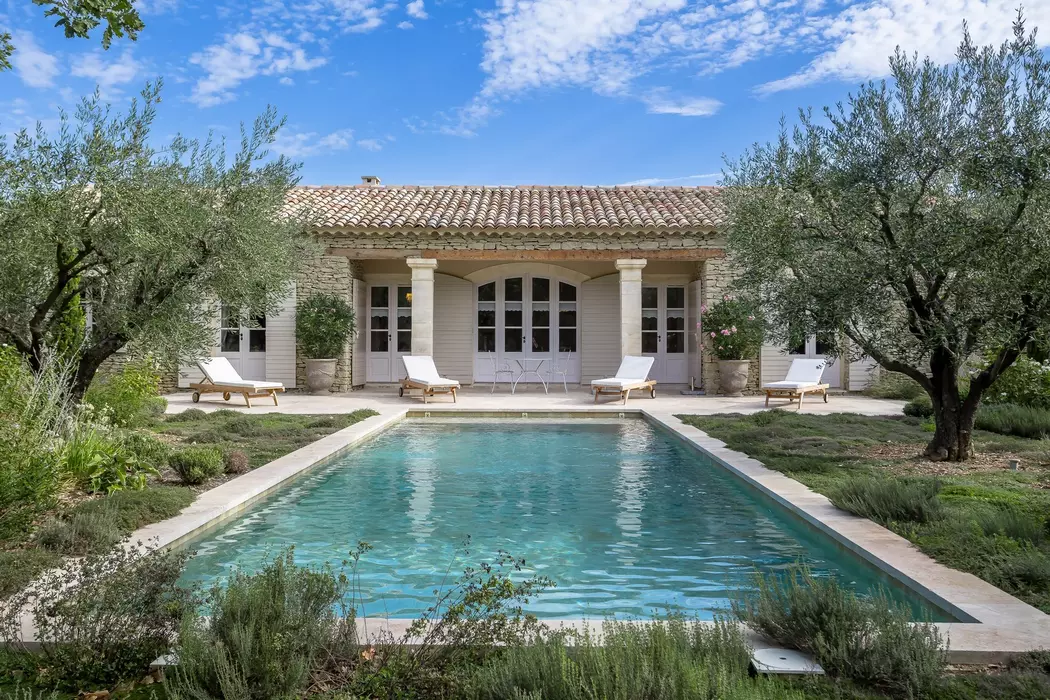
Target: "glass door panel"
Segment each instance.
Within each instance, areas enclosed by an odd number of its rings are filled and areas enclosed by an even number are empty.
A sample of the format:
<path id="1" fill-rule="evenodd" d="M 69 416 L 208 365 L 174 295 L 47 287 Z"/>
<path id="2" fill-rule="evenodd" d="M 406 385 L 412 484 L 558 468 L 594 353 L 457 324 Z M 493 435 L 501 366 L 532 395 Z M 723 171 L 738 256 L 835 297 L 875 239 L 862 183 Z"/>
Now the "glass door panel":
<path id="1" fill-rule="evenodd" d="M 531 329 L 532 341 L 530 350 L 532 353 L 545 354 L 550 353 L 550 280 L 545 278 L 532 278 Z"/>
<path id="2" fill-rule="evenodd" d="M 564 282 L 559 282 L 558 322 L 558 353 L 577 352 L 577 290 L 575 286 Z"/>
<path id="3" fill-rule="evenodd" d="M 491 282 L 478 286 L 477 319 L 477 352 L 482 353 L 496 353 L 497 321 L 496 282 Z"/>
<path id="4" fill-rule="evenodd" d="M 369 352 L 384 353 L 389 352 L 390 340 L 389 293 L 389 288 L 385 286 L 371 287 L 370 296 L 369 333 Z"/>
<path id="5" fill-rule="evenodd" d="M 659 326 L 659 289 L 655 287 L 642 287 L 642 353 L 647 354 L 655 354 L 659 352 L 660 339 Z"/>
<path id="6" fill-rule="evenodd" d="M 397 352 L 402 354 L 411 353 L 411 329 L 412 325 L 411 292 L 411 286 L 398 286 L 397 291 L 397 343 L 396 348 Z"/>
<path id="7" fill-rule="evenodd" d="M 686 350 L 685 322 L 686 318 L 685 299 L 685 287 L 666 287 L 665 326 L 665 352 L 669 354 L 684 354 Z"/>
<path id="8" fill-rule="evenodd" d="M 519 353 L 523 351 L 524 337 L 523 294 L 523 278 L 509 278 L 504 281 L 504 303 L 503 307 L 504 315 L 503 319 L 504 341 L 503 351 L 507 353 Z"/>

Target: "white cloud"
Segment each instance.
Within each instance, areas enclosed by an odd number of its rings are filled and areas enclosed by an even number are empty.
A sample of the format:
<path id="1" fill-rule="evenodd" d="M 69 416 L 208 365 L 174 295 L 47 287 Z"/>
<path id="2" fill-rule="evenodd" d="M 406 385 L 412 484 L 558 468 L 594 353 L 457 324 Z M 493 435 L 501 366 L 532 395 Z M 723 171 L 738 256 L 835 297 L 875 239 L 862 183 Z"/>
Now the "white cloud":
<path id="1" fill-rule="evenodd" d="M 424 7 L 424 0 L 413 0 L 407 4 L 406 9 L 407 14 L 415 19 L 424 20 L 428 18 L 428 15 Z"/>
<path id="2" fill-rule="evenodd" d="M 707 174 L 689 175 L 680 177 L 660 178 L 645 178 L 625 183 L 621 183 L 625 186 L 648 186 L 674 184 L 697 184 L 697 181 L 714 181 L 721 177 L 721 173 L 709 173 Z"/>
<path id="3" fill-rule="evenodd" d="M 190 57 L 190 62 L 203 68 L 206 74 L 197 81 L 190 99 L 201 107 L 213 106 L 231 100 L 235 97 L 234 89 L 244 81 L 259 75 L 281 75 L 294 72 L 313 70 L 327 63 L 327 59 L 319 56 L 310 57 L 301 46 L 275 33 L 264 33 L 258 38 L 246 32 L 241 32 L 233 35 L 227 35 L 222 43 L 213 45 Z"/>
<path id="4" fill-rule="evenodd" d="M 286 76 L 279 79 L 279 84 L 286 86 L 294 86 L 296 81 L 290 77 Z"/>
<path id="5" fill-rule="evenodd" d="M 407 21 L 403 21 L 397 24 L 397 28 L 404 30 L 412 29 L 415 26 L 411 22 Z"/>
<path id="6" fill-rule="evenodd" d="M 644 99 L 650 113 L 659 114 L 670 114 L 682 116 L 710 116 L 718 112 L 722 106 L 721 102 L 713 98 L 701 97 L 694 97 L 676 98 L 668 96 L 666 89 L 657 89 Z"/>
<path id="7" fill-rule="evenodd" d="M 38 46 L 30 32 L 14 32 L 13 37 L 13 42 L 16 48 L 11 57 L 11 62 L 15 70 L 23 82 L 30 87 L 43 88 L 52 86 L 59 71 L 58 61 L 56 57 L 48 53 Z"/>
<path id="8" fill-rule="evenodd" d="M 383 144 L 379 139 L 364 139 L 357 142 L 357 146 L 365 150 L 376 152 L 382 150 Z"/>
<path id="9" fill-rule="evenodd" d="M 292 158 L 305 158 L 325 153 L 347 150 L 352 144 L 353 129 L 345 128 L 323 135 L 313 132 L 279 132 L 273 147 L 274 151 Z"/>
<path id="10" fill-rule="evenodd" d="M 141 71 L 141 65 L 133 56 L 130 50 L 126 50 L 113 60 L 108 60 L 114 58 L 114 54 L 98 51 L 73 59 L 71 67 L 71 74 L 76 77 L 86 78 L 96 83 L 103 99 L 115 99 L 121 95 L 120 87 L 136 79 Z"/>

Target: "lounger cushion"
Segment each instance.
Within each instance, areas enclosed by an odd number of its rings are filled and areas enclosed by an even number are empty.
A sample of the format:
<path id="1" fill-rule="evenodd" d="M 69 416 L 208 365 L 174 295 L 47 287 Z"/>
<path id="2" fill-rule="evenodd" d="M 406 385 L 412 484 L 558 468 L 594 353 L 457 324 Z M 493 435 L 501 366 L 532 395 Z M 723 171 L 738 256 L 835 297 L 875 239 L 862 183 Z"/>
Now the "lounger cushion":
<path id="1" fill-rule="evenodd" d="M 456 380 L 447 379 L 440 376 L 431 356 L 413 356 L 405 355 L 402 359 L 409 381 L 431 387 L 459 387 L 460 383 Z"/>
<path id="2" fill-rule="evenodd" d="M 621 379 L 611 378 L 592 381 L 592 386 L 597 387 L 623 389 L 638 387 L 643 386 L 647 380 L 627 379 Z"/>
<path id="3" fill-rule="evenodd" d="M 615 377 L 595 380 L 591 382 L 592 387 L 626 388 L 645 383 L 654 361 L 653 357 L 625 356 L 622 361 Z"/>
<path id="4" fill-rule="evenodd" d="M 792 361 L 784 381 L 799 384 L 817 384 L 821 383 L 822 374 L 828 363 L 827 359 L 821 358 L 817 359 L 805 358 L 795 358 Z"/>
<path id="5" fill-rule="evenodd" d="M 197 360 L 196 364 L 211 383 L 216 385 L 258 390 L 283 389 L 283 384 L 278 382 L 272 382 L 249 380 L 242 379 L 226 357 L 217 356 Z"/>
<path id="6" fill-rule="evenodd" d="M 811 382 L 802 382 L 786 381 L 773 382 L 763 385 L 762 389 L 812 389 L 819 388 L 822 384 Z"/>

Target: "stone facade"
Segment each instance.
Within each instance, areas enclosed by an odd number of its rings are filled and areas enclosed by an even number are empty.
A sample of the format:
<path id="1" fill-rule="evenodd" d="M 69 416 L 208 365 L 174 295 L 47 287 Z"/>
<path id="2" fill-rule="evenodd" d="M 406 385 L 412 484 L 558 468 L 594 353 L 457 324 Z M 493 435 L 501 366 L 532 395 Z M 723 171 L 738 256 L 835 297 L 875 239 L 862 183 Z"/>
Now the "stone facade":
<path id="1" fill-rule="evenodd" d="M 97 371 L 96 376 L 107 376 L 120 373 L 129 362 L 143 358 L 145 355 L 130 346 L 126 351 L 116 353 L 103 362 Z M 163 395 L 177 391 L 178 370 L 177 366 L 162 366 L 157 369 L 159 393 Z"/>
<path id="2" fill-rule="evenodd" d="M 323 238 L 329 248 L 357 250 L 396 250 L 413 251 L 436 250 L 518 251 L 535 250 L 559 250 L 570 251 L 593 250 L 634 251 L 716 249 L 721 247 L 712 244 L 709 237 L 703 233 L 663 235 L 645 234 L 604 235 L 574 232 L 546 235 L 523 235 L 519 233 L 465 235 L 461 234 L 423 234 L 413 235 L 382 233 L 369 234 L 351 233 L 328 233 Z"/>
<path id="3" fill-rule="evenodd" d="M 342 298 L 353 307 L 355 303 L 353 281 L 362 277 L 360 263 L 352 261 L 341 255 L 321 255 L 307 262 L 297 279 L 296 290 L 297 303 L 316 293 L 331 294 Z M 331 390 L 335 392 L 348 392 L 353 385 L 352 366 L 353 342 L 347 344 L 338 362 L 336 377 Z M 296 363 L 296 385 L 301 388 L 306 388 L 305 358 L 297 344 Z M 364 319 L 356 319 L 359 325 L 364 323 Z"/>
<path id="4" fill-rule="evenodd" d="M 722 300 L 724 295 L 729 293 L 735 274 L 733 263 L 728 258 L 713 258 L 697 264 L 697 276 L 703 286 L 702 295 L 705 304 L 710 307 Z M 718 392 L 719 380 L 718 359 L 706 348 L 702 354 L 702 367 L 704 388 L 708 393 L 713 395 Z M 748 384 L 745 393 L 752 394 L 758 393 L 761 373 L 760 356 L 752 359 L 749 368 Z"/>

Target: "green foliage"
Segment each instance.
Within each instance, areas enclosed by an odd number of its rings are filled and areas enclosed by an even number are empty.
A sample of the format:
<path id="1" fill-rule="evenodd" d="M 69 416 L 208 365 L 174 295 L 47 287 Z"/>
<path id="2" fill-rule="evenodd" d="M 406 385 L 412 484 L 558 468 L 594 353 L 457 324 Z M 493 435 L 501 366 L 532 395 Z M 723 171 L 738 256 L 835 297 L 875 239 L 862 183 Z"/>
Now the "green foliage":
<path id="1" fill-rule="evenodd" d="M 1050 361 L 1040 362 L 1023 354 L 999 376 L 995 384 L 983 398 L 984 402 L 990 404 L 1013 404 L 1050 410 Z"/>
<path id="2" fill-rule="evenodd" d="M 494 656 L 474 672 L 469 681 L 466 697 L 482 700 L 503 700 L 509 698 L 533 698 L 545 700 L 589 700 L 596 697 L 605 700 L 735 700 L 801 698 L 801 693 L 792 693 L 776 681 L 746 677 L 750 651 L 738 625 L 724 621 L 707 624 L 673 617 L 644 626 L 623 622 L 605 622 L 600 634 L 560 634 L 526 645 L 514 646 Z"/>
<path id="3" fill-rule="evenodd" d="M 1045 344 L 1050 329 L 1050 237 L 1045 221 L 1050 209 L 1050 60 L 1018 19 L 1011 42 L 979 48 L 965 35 L 955 61 L 944 65 L 915 56 L 923 47 L 900 47 L 890 59 L 891 81 L 862 85 L 855 95 L 815 115 L 804 111 L 795 129 L 784 124 L 777 142 L 757 146 L 727 167 L 727 247 L 740 272 L 739 289 L 755 295 L 770 318 L 772 339 L 785 342 L 792 333 L 832 332 L 836 354 L 866 354 L 888 370 L 905 373 L 953 409 L 935 418 L 940 422 L 959 415 L 954 426 L 936 431 L 929 452 L 959 461 L 969 458 L 969 427 L 951 383 L 975 353 L 987 351 L 997 360 L 971 376 L 971 393 L 994 392 L 998 375 L 1033 341 Z"/>
<path id="4" fill-rule="evenodd" d="M 181 412 L 166 416 L 165 421 L 169 423 L 196 421 L 207 417 L 208 413 L 198 408 L 188 408 Z M 223 411 L 228 409 L 219 409 Z M 218 411 L 214 413 L 219 414 Z"/>
<path id="5" fill-rule="evenodd" d="M 190 446 L 178 450 L 170 454 L 168 461 L 170 467 L 177 473 L 184 483 L 192 485 L 200 484 L 223 473 L 224 466 L 222 453 L 218 449 L 199 446 Z"/>
<path id="6" fill-rule="evenodd" d="M 44 17 L 58 17 L 55 26 L 62 27 L 67 38 L 88 38 L 92 30 L 104 22 L 105 26 L 102 36 L 102 47 L 108 50 L 113 38 L 127 36 L 133 41 L 144 27 L 140 17 L 132 4 L 133 0 L 33 0 L 34 4 L 47 7 Z M 0 71 L 11 69 L 10 57 L 15 50 L 9 32 L 0 32 Z"/>
<path id="7" fill-rule="evenodd" d="M 1050 409 L 1039 407 L 1008 404 L 999 404 L 995 405 L 982 405 L 978 411 L 975 421 L 975 428 L 1006 435 L 1014 435 L 1025 438 L 1040 439 L 1050 438 Z"/>
<path id="8" fill-rule="evenodd" d="M 0 634 L 4 641 L 17 645 L 23 643 L 19 621 L 23 611 L 28 611 L 36 628 L 36 638 L 40 645 L 40 657 L 27 657 L 24 670 L 48 679 L 60 687 L 75 690 L 86 685 L 101 685 L 108 687 L 122 679 L 143 677 L 152 661 L 167 650 L 174 637 L 184 610 L 192 606 L 192 594 L 178 585 L 187 553 L 153 552 L 147 554 L 118 545 L 111 550 L 70 561 L 64 570 L 47 572 L 30 590 L 25 590 L 0 603 Z"/>
<path id="9" fill-rule="evenodd" d="M 921 394 L 910 401 L 903 407 L 903 413 L 907 416 L 921 418 L 929 418 L 933 416 L 934 412 L 932 402 L 927 394 Z"/>
<path id="10" fill-rule="evenodd" d="M 162 486 L 155 485 L 139 491 L 124 491 L 116 492 L 100 499 L 94 499 L 77 504 L 72 510 L 72 514 L 85 513 L 104 513 L 112 517 L 119 531 L 124 534 L 130 533 L 146 525 L 175 516 L 192 503 L 195 494 L 189 489 L 184 487 Z"/>
<path id="11" fill-rule="evenodd" d="M 770 639 L 812 653 L 827 673 L 888 692 L 897 697 L 923 697 L 931 695 L 939 686 L 947 664 L 946 645 L 935 625 L 925 623 L 911 624 L 909 610 L 880 593 L 864 599 L 842 586 L 835 577 L 817 578 L 805 566 L 791 568 L 784 576 L 755 574 L 755 588 L 733 601 L 733 609 L 738 617 Z"/>
<path id="12" fill-rule="evenodd" d="M 237 450 L 230 450 L 224 453 L 224 465 L 226 474 L 242 474 L 247 472 L 250 468 L 248 457 L 243 451 Z"/>
<path id="13" fill-rule="evenodd" d="M 61 560 L 60 556 L 50 551 L 39 549 L 24 549 L 9 551 L 0 551 L 0 600 L 22 589 L 43 571 L 58 564 Z"/>
<path id="14" fill-rule="evenodd" d="M 155 415 L 159 388 L 159 376 L 152 360 L 148 359 L 130 361 L 116 374 L 96 376 L 84 397 L 84 401 L 102 415 L 106 416 L 114 426 L 129 428 L 140 427 L 149 423 Z"/>
<path id="15" fill-rule="evenodd" d="M 899 479 L 862 477 L 846 481 L 828 493 L 829 500 L 839 508 L 887 526 L 893 523 L 927 523 L 943 517 L 943 510 L 938 495 L 942 485 L 939 481 L 926 479 Z"/>
<path id="16" fill-rule="evenodd" d="M 325 294 L 313 294 L 299 304 L 296 317 L 296 336 L 305 357 L 313 359 L 328 359 L 340 357 L 346 344 L 355 332 L 356 322 L 354 311 L 346 300 L 338 296 Z"/>
<path id="17" fill-rule="evenodd" d="M 896 372 L 880 372 L 875 379 L 862 393 L 876 398 L 903 400 L 910 401 L 925 396 L 929 398 L 922 386 L 912 378 Z"/>
<path id="18" fill-rule="evenodd" d="M 78 356 L 76 371 L 68 377 L 75 394 L 80 397 L 103 362 L 128 345 L 147 349 L 166 365 L 204 355 L 213 342 L 211 323 L 218 314 L 217 303 L 200 303 L 207 299 L 221 300 L 250 317 L 274 313 L 287 297 L 288 285 L 315 245 L 303 232 L 303 217 L 285 209 L 286 195 L 297 179 L 297 165 L 268 151 L 283 123 L 270 108 L 244 134 L 235 153 L 228 155 L 226 143 L 174 137 L 169 144 L 158 144 L 154 128 L 161 84 L 149 84 L 123 115 L 111 110 L 98 95 L 83 100 L 73 115 L 62 114 L 59 129 L 20 132 L 0 150 L 0 316 L 3 340 L 12 344 L 37 368 L 73 298 L 63 292 L 76 277 L 81 280 L 77 292 L 105 302 L 92 305 L 93 330 Z M 129 6 L 128 0 L 105 0 Z"/>
<path id="19" fill-rule="evenodd" d="M 171 449 L 168 444 L 158 439 L 153 433 L 142 431 L 129 431 L 123 433 L 120 438 L 124 449 L 144 463 L 157 468 L 162 467 L 166 462 Z"/>
<path id="20" fill-rule="evenodd" d="M 37 543 L 42 547 L 66 555 L 80 556 L 89 552 L 107 549 L 120 540 L 121 534 L 112 515 L 107 512 L 89 511 L 72 513 L 69 518 L 56 518 L 42 525 L 36 536 Z"/>
<path id="21" fill-rule="evenodd" d="M 749 301 L 724 295 L 723 299 L 710 309 L 702 309 L 702 328 L 705 337 L 701 341 L 719 360 L 737 360 L 752 359 L 758 356 L 764 338 L 765 324 L 757 305 Z"/>
<path id="22" fill-rule="evenodd" d="M 193 611 L 187 615 L 179 634 L 178 668 L 164 680 L 170 700 L 199 700 L 231 698 L 264 700 L 295 697 L 304 689 L 322 652 L 330 643 L 338 626 L 333 607 L 346 592 L 347 581 L 326 570 L 317 570 L 295 566 L 293 552 L 289 550 L 253 574 L 236 571 L 225 587 L 215 586 L 207 602 L 211 620 L 206 620 Z"/>
<path id="23" fill-rule="evenodd" d="M 1040 518 L 1014 508 L 1005 508 L 981 514 L 977 517 L 977 522 L 986 536 L 1002 535 L 1021 542 L 1025 542 L 1035 545 L 1043 543 L 1048 536 L 1047 527 L 1048 520 Z"/>
<path id="24" fill-rule="evenodd" d="M 82 488 L 91 493 L 111 493 L 123 490 L 140 490 L 146 487 L 147 476 L 159 474 L 156 468 L 140 460 L 136 454 L 130 450 L 120 436 L 107 428 L 84 422 L 77 426 L 63 448 L 61 460 L 63 469 Z"/>

